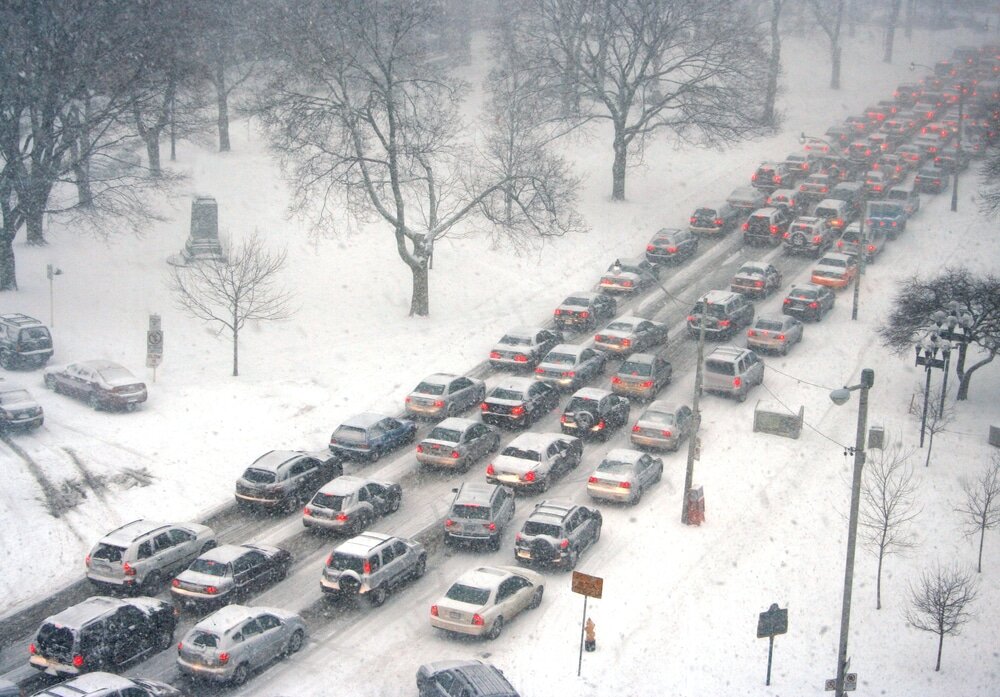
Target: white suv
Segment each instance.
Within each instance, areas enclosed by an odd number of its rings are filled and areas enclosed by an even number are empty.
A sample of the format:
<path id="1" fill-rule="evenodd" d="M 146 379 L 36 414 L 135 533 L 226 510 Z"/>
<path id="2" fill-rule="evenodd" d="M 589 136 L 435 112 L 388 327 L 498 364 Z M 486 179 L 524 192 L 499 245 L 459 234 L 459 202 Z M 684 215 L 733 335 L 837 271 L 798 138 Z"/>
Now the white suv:
<path id="1" fill-rule="evenodd" d="M 754 386 L 762 384 L 764 375 L 764 364 L 755 352 L 748 349 L 732 346 L 719 346 L 705 359 L 703 385 L 703 391 L 735 396 L 741 402 L 746 400 L 749 390 Z"/>

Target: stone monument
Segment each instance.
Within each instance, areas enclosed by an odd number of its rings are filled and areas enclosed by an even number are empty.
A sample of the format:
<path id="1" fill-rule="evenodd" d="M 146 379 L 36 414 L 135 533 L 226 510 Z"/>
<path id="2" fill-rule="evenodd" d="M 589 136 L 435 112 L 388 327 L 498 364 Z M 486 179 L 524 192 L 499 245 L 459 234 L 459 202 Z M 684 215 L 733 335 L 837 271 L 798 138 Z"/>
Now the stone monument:
<path id="1" fill-rule="evenodd" d="M 216 200 L 209 196 L 199 196 L 192 202 L 190 231 L 189 236 L 181 253 L 170 257 L 167 261 L 173 265 L 184 266 L 196 261 L 209 260 L 224 260 L 225 258 L 218 236 L 218 206 Z"/>

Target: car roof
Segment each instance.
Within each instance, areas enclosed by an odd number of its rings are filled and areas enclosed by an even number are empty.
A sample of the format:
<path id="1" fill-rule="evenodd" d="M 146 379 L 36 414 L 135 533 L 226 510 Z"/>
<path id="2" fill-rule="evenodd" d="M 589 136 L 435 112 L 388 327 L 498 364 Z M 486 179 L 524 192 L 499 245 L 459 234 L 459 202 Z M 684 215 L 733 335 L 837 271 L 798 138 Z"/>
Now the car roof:
<path id="1" fill-rule="evenodd" d="M 638 462 L 643 456 L 643 452 L 628 448 L 614 448 L 607 452 L 604 458 L 606 460 L 611 460 L 632 463 Z"/>
<path id="2" fill-rule="evenodd" d="M 227 544 L 225 545 L 220 545 L 200 555 L 201 559 L 207 560 L 223 564 L 231 563 L 248 552 L 254 550 L 261 551 L 254 545 L 250 544 L 236 545 Z"/>
<path id="3" fill-rule="evenodd" d="M 389 415 L 372 412 L 364 412 L 352 416 L 344 420 L 340 425 L 366 429 L 387 417 Z"/>
<path id="4" fill-rule="evenodd" d="M 342 475 L 326 483 L 318 492 L 328 495 L 345 495 L 353 493 L 372 480 L 352 475 Z"/>
<path id="5" fill-rule="evenodd" d="M 559 344 L 551 349 L 549 353 L 560 353 L 571 354 L 577 356 L 587 347 L 574 344 Z"/>
<path id="6" fill-rule="evenodd" d="M 250 465 L 252 468 L 257 469 L 271 471 L 277 471 L 279 467 L 293 459 L 298 459 L 304 455 L 300 451 L 278 450 L 272 450 L 261 456 Z"/>
<path id="7" fill-rule="evenodd" d="M 772 206 L 767 206 L 756 210 L 752 213 L 751 217 L 764 216 L 770 216 L 778 212 L 776 207 Z"/>
<path id="8" fill-rule="evenodd" d="M 566 515 L 576 507 L 576 504 L 568 500 L 547 499 L 537 504 L 532 512 L 529 516 L 529 519 L 537 516 L 554 518 L 561 521 Z"/>
<path id="9" fill-rule="evenodd" d="M 108 369 L 117 369 L 126 370 L 124 367 L 117 363 L 108 360 L 98 359 L 93 360 L 79 361 L 74 364 L 80 366 L 84 366 L 99 372 Z"/>
<path id="10" fill-rule="evenodd" d="M 543 450 L 554 441 L 563 439 L 562 434 L 527 432 L 519 435 L 507 445 L 526 450 Z"/>
<path id="11" fill-rule="evenodd" d="M 435 373 L 424 378 L 421 382 L 425 383 L 440 384 L 447 384 L 459 376 L 454 374 L 440 373 Z"/>
<path id="12" fill-rule="evenodd" d="M 143 519 L 139 519 L 125 524 L 110 532 L 100 539 L 101 543 L 120 545 L 127 546 L 140 537 L 160 528 L 168 527 L 166 523 Z"/>
<path id="13" fill-rule="evenodd" d="M 622 363 L 623 366 L 626 362 L 645 363 L 652 363 L 657 358 L 657 354 L 647 353 L 632 353 Z"/>
<path id="14" fill-rule="evenodd" d="M 754 326 L 757 326 L 759 322 L 763 321 L 772 322 L 777 322 L 783 324 L 790 321 L 795 321 L 794 318 L 787 315 L 775 315 L 763 314 L 756 317 L 754 321 Z"/>
<path id="15" fill-rule="evenodd" d="M 737 296 L 734 292 L 722 290 L 710 290 L 701 297 L 698 301 L 703 301 L 709 304 L 723 304 Z"/>
<path id="16" fill-rule="evenodd" d="M 714 358 L 727 359 L 734 360 L 748 350 L 748 349 L 730 345 L 716 346 L 713 351 L 708 356 L 709 359 Z"/>
<path id="17" fill-rule="evenodd" d="M 372 531 L 367 531 L 342 543 L 336 547 L 335 551 L 348 554 L 363 555 L 368 554 L 371 550 L 389 540 L 393 539 L 393 536 Z"/>
<path id="18" fill-rule="evenodd" d="M 488 505 L 491 501 L 494 494 L 501 487 L 497 485 L 480 482 L 466 482 L 461 485 L 456 494 L 453 504 Z"/>
<path id="19" fill-rule="evenodd" d="M 616 260 L 623 266 L 642 267 L 649 265 L 645 258 L 646 257 L 637 256 L 633 257 L 621 257 Z"/>
<path id="20" fill-rule="evenodd" d="M 750 269 L 765 271 L 770 264 L 766 262 L 758 261 L 746 261 L 741 265 L 739 270 Z"/>
<path id="21" fill-rule="evenodd" d="M 437 423 L 433 428 L 439 428 L 463 431 L 480 422 L 475 420 L 461 417 L 449 417 Z"/>
<path id="22" fill-rule="evenodd" d="M 654 238 L 665 237 L 674 235 L 678 233 L 683 232 L 678 228 L 671 228 L 665 227 L 657 230 L 654 235 Z"/>
<path id="23" fill-rule="evenodd" d="M 599 401 L 603 398 L 612 394 L 612 392 L 604 389 L 589 387 L 585 387 L 578 390 L 573 394 L 573 398 L 578 398 Z"/>
<path id="24" fill-rule="evenodd" d="M 817 291 L 822 292 L 825 287 L 809 282 L 804 283 L 797 283 L 792 285 L 789 290 L 789 293 L 796 290 L 804 290 Z"/>
<path id="25" fill-rule="evenodd" d="M 573 298 L 579 298 L 583 299 L 592 300 L 599 296 L 599 293 L 591 291 L 579 291 L 568 294 L 563 302 L 564 305 L 568 299 Z"/>
<path id="26" fill-rule="evenodd" d="M 523 392 L 527 390 L 531 386 L 538 383 L 533 378 L 523 377 L 510 377 L 498 382 L 493 389 L 506 389 L 514 391 Z"/>
<path id="27" fill-rule="evenodd" d="M 478 567 L 478 568 L 467 571 L 458 578 L 456 582 L 473 587 L 495 589 L 502 581 L 511 576 L 512 571 L 491 567 Z"/>
<path id="28" fill-rule="evenodd" d="M 613 319 L 612 322 L 617 323 L 624 323 L 639 324 L 640 322 L 649 321 L 641 317 L 629 315 L 625 315 Z"/>
<path id="29" fill-rule="evenodd" d="M 127 601 L 109 596 L 93 596 L 63 610 L 47 618 L 44 622 L 73 627 L 79 627 L 91 619 L 102 616 L 121 607 Z"/>
<path id="30" fill-rule="evenodd" d="M 224 634 L 238 624 L 250 617 L 255 615 L 260 608 L 253 608 L 236 604 L 231 604 L 221 608 L 197 623 L 193 629 L 220 634 Z"/>
<path id="31" fill-rule="evenodd" d="M 654 411 L 675 413 L 683 406 L 687 406 L 680 403 L 664 400 L 657 400 L 650 403 L 644 411 Z"/>
<path id="32" fill-rule="evenodd" d="M 128 678 L 107 672 L 94 672 L 80 675 L 60 684 L 51 686 L 39 694 L 46 695 L 56 695 L 89 694 L 101 690 L 121 690 L 136 686 L 134 682 Z"/>

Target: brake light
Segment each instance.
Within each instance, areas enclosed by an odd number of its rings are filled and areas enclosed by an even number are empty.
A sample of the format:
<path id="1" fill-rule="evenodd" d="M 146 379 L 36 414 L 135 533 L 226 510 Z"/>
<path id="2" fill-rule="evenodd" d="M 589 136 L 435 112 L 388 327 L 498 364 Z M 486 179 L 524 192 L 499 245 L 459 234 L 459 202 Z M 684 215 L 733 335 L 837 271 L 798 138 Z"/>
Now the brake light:
<path id="1" fill-rule="evenodd" d="M 779 334 L 776 338 L 780 341 L 785 341 L 786 339 L 785 335 L 783 334 Z"/>
<path id="2" fill-rule="evenodd" d="M 495 522 L 489 522 L 488 524 L 484 524 L 484 528 L 485 526 L 491 532 L 496 530 L 496 526 Z"/>
<path id="3" fill-rule="evenodd" d="M 745 222 L 741 225 L 743 231 L 747 231 L 748 229 L 748 224 L 749 223 Z"/>
<path id="4" fill-rule="evenodd" d="M 72 663 L 74 667 L 78 668 L 82 668 L 84 664 L 84 657 L 78 654 L 73 656 Z"/>
<path id="5" fill-rule="evenodd" d="M 738 388 L 741 386 L 742 382 L 741 378 L 738 376 L 733 378 L 733 386 L 734 388 Z"/>
<path id="6" fill-rule="evenodd" d="M 213 586 L 207 586 L 204 591 L 208 594 L 213 595 L 218 593 L 218 591 L 217 587 Z"/>
<path id="7" fill-rule="evenodd" d="M 755 173 L 751 176 L 751 180 L 754 181 L 756 181 L 758 177 L 759 176 Z"/>
<path id="8" fill-rule="evenodd" d="M 487 466 L 486 470 L 486 474 L 489 475 L 495 475 L 495 469 L 492 463 Z"/>
<path id="9" fill-rule="evenodd" d="M 484 626 L 484 620 L 478 613 L 473 615 L 472 620 L 472 624 L 476 626 Z"/>
<path id="10" fill-rule="evenodd" d="M 445 402 L 442 400 L 435 400 L 434 405 L 435 407 L 440 408 L 445 406 Z"/>
<path id="11" fill-rule="evenodd" d="M 818 235 L 815 235 L 812 240 L 813 244 L 820 244 L 822 241 L 822 236 Z"/>
<path id="12" fill-rule="evenodd" d="M 686 319 L 687 319 L 688 322 L 692 322 L 696 321 L 697 318 L 693 315 L 688 315 Z"/>
<path id="13" fill-rule="evenodd" d="M 406 397 L 404 401 L 404 402 L 408 404 L 411 403 L 411 399 L 410 397 Z"/>
<path id="14" fill-rule="evenodd" d="M 511 414 L 515 416 L 519 416 L 525 414 L 525 407 L 519 405 L 511 408 Z"/>
<path id="15" fill-rule="evenodd" d="M 180 581 L 176 578 L 172 580 L 171 585 L 174 587 L 179 587 L 180 585 Z"/>
<path id="16" fill-rule="evenodd" d="M 88 554 L 85 558 L 85 565 L 90 568 L 91 562 L 91 555 Z"/>
<path id="17" fill-rule="evenodd" d="M 366 574 L 370 574 L 371 572 L 371 565 L 370 560 L 366 559 L 365 559 L 363 563 L 363 573 Z"/>
<path id="18" fill-rule="evenodd" d="M 641 431 L 641 429 L 637 422 L 632 428 L 632 432 L 636 433 Z"/>
<path id="19" fill-rule="evenodd" d="M 783 301 L 783 305 L 790 305 L 791 303 L 791 299 L 789 298 L 785 298 Z"/>
<path id="20" fill-rule="evenodd" d="M 589 316 L 589 312 L 587 311 L 583 311 L 579 313 L 579 316 L 582 318 L 588 318 Z"/>
<path id="21" fill-rule="evenodd" d="M 622 481 L 618 483 L 618 487 L 621 488 L 626 489 L 630 489 L 632 484 L 628 481 Z"/>
<path id="22" fill-rule="evenodd" d="M 569 546 L 569 540 L 564 538 L 565 539 L 562 539 L 560 543 L 560 547 L 563 549 L 567 549 Z"/>
<path id="23" fill-rule="evenodd" d="M 32 644 L 29 644 L 29 653 L 33 655 L 37 654 L 37 649 L 34 643 L 30 643 Z"/>
<path id="24" fill-rule="evenodd" d="M 773 180 L 774 183 L 780 184 L 783 178 L 779 175 L 774 175 Z"/>
<path id="25" fill-rule="evenodd" d="M 871 244 L 870 243 L 867 247 L 867 251 L 872 252 L 874 252 L 876 249 L 875 245 Z"/>
<path id="26" fill-rule="evenodd" d="M 536 474 L 533 470 L 528 472 L 523 476 L 524 481 L 529 482 L 534 482 L 536 479 Z"/>
<path id="27" fill-rule="evenodd" d="M 654 246 L 650 244 L 651 245 L 647 245 L 646 250 L 648 252 L 655 252 L 656 250 Z"/>
<path id="28" fill-rule="evenodd" d="M 446 527 L 450 527 L 454 525 L 454 521 L 453 520 L 449 518 L 450 519 L 446 519 L 445 524 Z"/>
<path id="29" fill-rule="evenodd" d="M 689 221 L 692 225 L 697 223 L 697 218 L 693 216 L 691 217 L 690 217 Z"/>
<path id="30" fill-rule="evenodd" d="M 670 254 L 674 254 L 677 252 L 678 248 L 675 246 L 670 246 L 666 248 L 666 252 Z"/>
<path id="31" fill-rule="evenodd" d="M 460 457 L 460 453 L 457 451 L 452 450 L 451 454 L 451 458 L 453 459 L 457 459 Z"/>
<path id="32" fill-rule="evenodd" d="M 730 320 L 720 320 L 718 323 L 720 327 L 727 327 L 731 324 Z"/>
<path id="33" fill-rule="evenodd" d="M 843 240 L 838 240 L 836 244 L 837 247 L 839 248 L 843 248 L 844 244 Z"/>
<path id="34" fill-rule="evenodd" d="M 136 572 L 135 568 L 130 565 L 126 562 L 123 565 L 123 572 L 125 576 L 135 576 Z"/>
<path id="35" fill-rule="evenodd" d="M 724 222 L 721 218 L 717 218 L 713 221 L 715 226 L 721 226 L 725 223 Z"/>
<path id="36" fill-rule="evenodd" d="M 666 438 L 672 437 L 672 432 L 669 430 L 665 429 L 660 432 L 663 437 L 668 437 Z"/>
<path id="37" fill-rule="evenodd" d="M 750 328 L 747 332 L 747 336 L 749 337 L 753 337 L 757 335 L 756 334 L 755 330 L 751 329 Z"/>
<path id="38" fill-rule="evenodd" d="M 535 373 L 538 374 L 544 374 L 544 369 L 540 367 L 539 367 L 535 369 Z"/>
<path id="39" fill-rule="evenodd" d="M 571 378 L 575 377 L 575 371 L 565 371 L 563 372 L 562 373 L 562 377 L 567 377 Z"/>
<path id="40" fill-rule="evenodd" d="M 590 476 L 588 480 L 588 483 L 599 483 L 600 480 L 595 476 Z"/>
<path id="41" fill-rule="evenodd" d="M 348 516 L 345 512 L 341 512 L 336 515 L 336 520 L 340 522 L 345 522 L 348 520 Z"/>
<path id="42" fill-rule="evenodd" d="M 623 339 L 620 345 L 625 348 L 631 347 L 631 343 L 632 343 L 630 339 Z"/>
<path id="43" fill-rule="evenodd" d="M 769 229 L 771 234 L 776 234 L 779 230 L 778 226 L 776 225 L 771 225 Z"/>
<path id="44" fill-rule="evenodd" d="M 424 451 L 423 445 L 422 444 L 418 444 L 416 447 L 416 452 L 419 453 L 423 453 Z"/>
<path id="45" fill-rule="evenodd" d="M 600 430 L 605 428 L 606 424 L 605 420 L 601 419 L 595 427 L 596 429 Z"/>
<path id="46" fill-rule="evenodd" d="M 754 286 L 758 288 L 760 288 L 764 287 L 764 282 L 762 281 L 755 281 Z"/>
<path id="47" fill-rule="evenodd" d="M 432 605 L 430 609 L 430 614 L 434 617 L 438 617 L 439 615 L 439 610 L 437 605 Z"/>
<path id="48" fill-rule="evenodd" d="M 496 351 L 491 351 L 490 355 L 488 356 L 492 359 L 497 359 L 501 358 L 500 352 Z"/>
<path id="49" fill-rule="evenodd" d="M 621 282 L 622 287 L 626 287 L 629 288 L 633 286 L 633 282 L 629 280 L 625 280 Z"/>
<path id="50" fill-rule="evenodd" d="M 332 566 L 333 554 L 331 551 L 331 553 L 327 558 L 326 562 L 326 566 Z"/>
<path id="51" fill-rule="evenodd" d="M 480 404 L 480 408 L 482 412 L 487 412 L 489 409 L 489 405 L 485 402 L 484 402 Z"/>
<path id="52" fill-rule="evenodd" d="M 822 186 L 820 189 L 821 193 L 827 193 L 828 191 L 828 187 L 826 186 Z"/>
<path id="53" fill-rule="evenodd" d="M 790 239 L 790 232 L 787 231 L 783 233 L 783 239 Z"/>
<path id="54" fill-rule="evenodd" d="M 615 376 L 611 379 L 612 384 L 620 384 L 623 382 L 620 377 L 616 376 Z"/>
<path id="55" fill-rule="evenodd" d="M 652 380 L 648 380 L 643 382 L 641 386 L 648 389 L 653 387 L 653 382 Z"/>
<path id="56" fill-rule="evenodd" d="M 818 303 L 819 302 L 813 301 L 808 304 L 809 309 L 818 309 Z"/>
<path id="57" fill-rule="evenodd" d="M 218 656 L 219 663 L 224 665 L 227 664 L 230 659 L 230 654 L 227 652 L 221 652 Z"/>

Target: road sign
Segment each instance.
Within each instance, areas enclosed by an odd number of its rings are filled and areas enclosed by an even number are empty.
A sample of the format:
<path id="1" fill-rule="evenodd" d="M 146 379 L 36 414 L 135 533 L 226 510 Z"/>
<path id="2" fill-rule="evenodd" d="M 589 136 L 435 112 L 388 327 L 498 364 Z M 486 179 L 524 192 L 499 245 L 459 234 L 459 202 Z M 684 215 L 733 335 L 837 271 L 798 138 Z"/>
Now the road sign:
<path id="1" fill-rule="evenodd" d="M 163 332 L 160 330 L 151 330 L 147 332 L 147 351 L 150 353 L 155 353 L 162 354 L 163 348 Z"/>
<path id="2" fill-rule="evenodd" d="M 848 673 L 845 675 L 844 686 L 844 691 L 853 691 L 857 689 L 857 673 Z M 825 682 L 825 691 L 836 691 L 836 678 L 833 679 L 827 679 Z"/>
<path id="3" fill-rule="evenodd" d="M 147 332 L 147 351 L 146 366 L 154 369 L 154 382 L 155 380 L 155 368 L 161 364 L 163 355 L 163 348 L 164 336 L 161 327 L 161 319 L 159 314 L 151 314 L 149 317 L 149 329 Z"/>
<path id="4" fill-rule="evenodd" d="M 827 679 L 825 682 L 825 691 L 832 691 L 836 690 L 836 678 L 832 679 Z"/>
<path id="5" fill-rule="evenodd" d="M 763 638 L 787 633 L 788 623 L 788 610 L 779 608 L 777 604 L 772 604 L 768 610 L 759 614 L 759 620 L 757 630 L 757 638 Z"/>
<path id="6" fill-rule="evenodd" d="M 603 583 L 603 579 L 599 577 L 589 575 L 574 571 L 572 577 L 572 584 L 571 588 L 572 592 L 599 599 L 602 597 Z"/>

